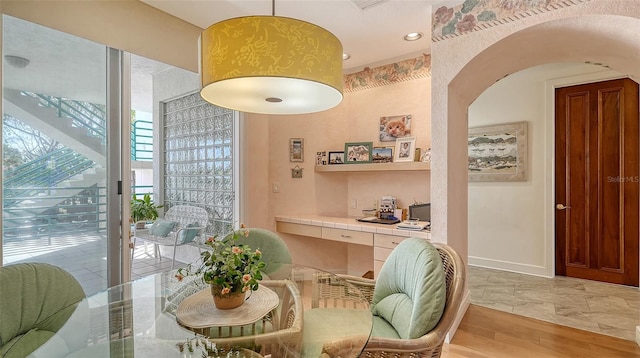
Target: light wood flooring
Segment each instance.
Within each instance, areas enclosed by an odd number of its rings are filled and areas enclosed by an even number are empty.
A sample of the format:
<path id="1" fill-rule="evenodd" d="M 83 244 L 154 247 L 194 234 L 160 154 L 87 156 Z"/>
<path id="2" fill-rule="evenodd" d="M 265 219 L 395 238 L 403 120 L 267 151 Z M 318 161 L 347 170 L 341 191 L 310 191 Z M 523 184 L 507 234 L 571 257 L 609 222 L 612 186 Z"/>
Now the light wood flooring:
<path id="1" fill-rule="evenodd" d="M 640 357 L 640 348 L 635 342 L 577 329 L 479 306 L 471 304 L 466 313 L 451 343 L 445 346 L 442 354 L 442 358 L 518 358 L 577 357 L 592 358 Z"/>

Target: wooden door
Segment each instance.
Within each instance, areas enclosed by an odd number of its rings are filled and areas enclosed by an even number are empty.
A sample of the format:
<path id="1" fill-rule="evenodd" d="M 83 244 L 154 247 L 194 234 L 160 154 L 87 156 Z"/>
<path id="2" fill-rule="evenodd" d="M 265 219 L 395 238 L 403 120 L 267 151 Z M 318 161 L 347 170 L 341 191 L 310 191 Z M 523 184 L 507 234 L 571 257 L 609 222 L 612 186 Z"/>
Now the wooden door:
<path id="1" fill-rule="evenodd" d="M 622 79 L 556 89 L 555 157 L 556 241 L 556 274 L 619 284 L 638 286 L 640 171 L 638 84 L 628 79 Z"/>

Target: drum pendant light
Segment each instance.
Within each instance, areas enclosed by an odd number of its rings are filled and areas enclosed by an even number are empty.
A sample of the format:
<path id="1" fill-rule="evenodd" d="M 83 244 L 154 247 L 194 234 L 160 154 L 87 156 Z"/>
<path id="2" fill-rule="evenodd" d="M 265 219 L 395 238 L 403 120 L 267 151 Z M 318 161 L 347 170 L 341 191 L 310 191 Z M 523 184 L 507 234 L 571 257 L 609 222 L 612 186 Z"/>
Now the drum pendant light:
<path id="1" fill-rule="evenodd" d="M 317 112 L 329 109 L 340 103 L 343 97 L 342 46 L 338 38 L 328 31 L 311 23 L 291 18 L 275 16 L 275 2 L 272 16 L 251 16 L 228 19 L 210 26 L 200 35 L 200 55 L 201 95 L 205 100 L 218 106 L 245 112 L 269 114 L 297 114 Z"/>

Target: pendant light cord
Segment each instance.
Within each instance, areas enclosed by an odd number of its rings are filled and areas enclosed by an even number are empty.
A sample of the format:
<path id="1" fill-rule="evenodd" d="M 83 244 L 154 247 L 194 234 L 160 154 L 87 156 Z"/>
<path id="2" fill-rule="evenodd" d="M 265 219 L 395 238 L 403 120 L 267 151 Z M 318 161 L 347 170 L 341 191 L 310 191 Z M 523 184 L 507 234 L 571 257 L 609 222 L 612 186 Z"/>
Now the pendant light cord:
<path id="1" fill-rule="evenodd" d="M 272 16 L 275 16 L 275 0 L 272 0 Z"/>

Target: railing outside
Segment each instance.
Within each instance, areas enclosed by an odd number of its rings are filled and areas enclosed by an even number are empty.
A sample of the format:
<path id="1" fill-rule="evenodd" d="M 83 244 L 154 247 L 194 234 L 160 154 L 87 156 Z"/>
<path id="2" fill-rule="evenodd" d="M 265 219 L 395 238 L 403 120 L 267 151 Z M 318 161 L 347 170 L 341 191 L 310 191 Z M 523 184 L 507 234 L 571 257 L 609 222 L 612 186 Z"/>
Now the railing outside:
<path id="1" fill-rule="evenodd" d="M 131 138 L 131 160 L 136 161 L 153 161 L 153 134 L 152 121 L 136 120 L 132 123 Z"/>

